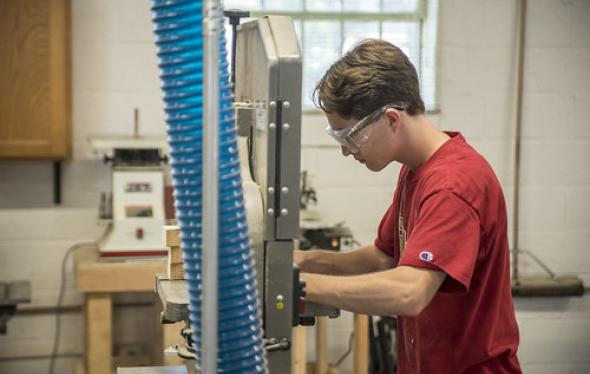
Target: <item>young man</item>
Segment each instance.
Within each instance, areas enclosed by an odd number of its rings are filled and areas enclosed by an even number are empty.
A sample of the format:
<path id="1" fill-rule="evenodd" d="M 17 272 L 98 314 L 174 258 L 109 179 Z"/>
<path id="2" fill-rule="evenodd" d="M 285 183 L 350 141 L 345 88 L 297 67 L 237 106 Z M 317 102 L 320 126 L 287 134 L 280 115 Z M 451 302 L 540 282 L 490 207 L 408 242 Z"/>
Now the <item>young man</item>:
<path id="1" fill-rule="evenodd" d="M 379 171 L 395 160 L 403 164 L 392 203 L 382 218 L 374 244 L 346 253 L 315 251 L 295 252 L 295 261 L 303 272 L 308 300 L 363 314 L 388 316 L 397 315 L 398 373 L 457 373 L 521 373 L 516 354 L 519 338 L 510 289 L 507 219 L 504 197 L 497 178 L 486 160 L 473 149 L 460 134 L 440 131 L 426 118 L 415 69 L 400 49 L 384 41 L 368 40 L 358 45 L 330 67 L 316 88 L 315 101 L 325 113 L 330 126 L 326 130 L 340 144 L 345 157 L 350 155 L 373 171 Z"/>

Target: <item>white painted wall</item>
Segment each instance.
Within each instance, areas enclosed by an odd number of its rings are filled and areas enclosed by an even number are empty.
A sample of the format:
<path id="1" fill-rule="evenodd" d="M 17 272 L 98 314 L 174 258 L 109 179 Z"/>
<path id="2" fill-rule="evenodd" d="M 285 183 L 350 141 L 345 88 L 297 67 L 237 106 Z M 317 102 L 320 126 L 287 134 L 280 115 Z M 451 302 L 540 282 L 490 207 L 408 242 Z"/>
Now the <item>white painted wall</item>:
<path id="1" fill-rule="evenodd" d="M 105 1 L 73 0 L 74 149 L 75 161 L 64 164 L 64 205 L 56 208 L 51 205 L 51 164 L 40 162 L 0 162 L 0 280 L 27 278 L 33 281 L 33 304 L 52 305 L 57 297 L 58 271 L 63 254 L 72 243 L 97 237 L 101 230 L 94 223 L 99 191 L 109 188 L 109 171 L 94 159 L 86 141 L 89 135 L 103 133 L 131 134 L 133 108 L 139 108 L 142 134 L 165 134 L 149 11 L 148 0 Z M 590 0 L 529 0 L 525 78 L 521 214 L 521 245 L 545 259 L 556 272 L 580 274 L 590 285 L 590 254 L 585 248 L 590 239 L 590 168 L 586 165 L 590 155 Z M 431 119 L 442 128 L 460 130 L 492 164 L 505 189 L 509 205 L 512 201 L 512 179 L 517 7 L 517 0 L 440 0 L 440 114 Z M 322 115 L 304 115 L 302 167 L 309 171 L 319 199 L 317 209 L 346 221 L 363 244 L 373 240 L 378 223 L 391 198 L 399 167 L 394 164 L 378 175 L 343 157 L 323 132 L 325 125 Z M 590 296 L 580 298 L 515 300 L 522 341 L 519 355 L 526 373 L 590 373 Z M 49 352 L 53 331 L 52 316 L 14 317 L 9 326 L 9 336 L 0 337 L 0 372 L 19 373 L 45 370 L 46 360 L 5 360 L 1 357 L 21 355 L 32 347 L 39 355 Z M 81 315 L 64 316 L 62 353 L 80 354 Z M 330 334 L 332 361 L 345 350 L 351 319 L 347 313 L 339 321 L 331 321 Z M 126 330 L 121 342 L 146 342 L 142 323 L 120 325 Z M 70 270 L 66 304 L 78 304 L 81 298 L 74 292 Z M 523 273 L 541 272 L 533 262 L 522 259 Z M 67 373 L 72 359 L 60 359 L 59 372 Z M 350 359 L 342 367 L 350 368 Z"/>

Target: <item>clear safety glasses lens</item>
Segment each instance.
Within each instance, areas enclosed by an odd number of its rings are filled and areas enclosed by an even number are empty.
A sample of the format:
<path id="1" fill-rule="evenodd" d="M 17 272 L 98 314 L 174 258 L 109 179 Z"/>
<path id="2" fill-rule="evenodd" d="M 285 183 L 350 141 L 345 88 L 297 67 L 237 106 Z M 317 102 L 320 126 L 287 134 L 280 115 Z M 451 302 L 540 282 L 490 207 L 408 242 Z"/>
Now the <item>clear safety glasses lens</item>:
<path id="1" fill-rule="evenodd" d="M 372 126 L 369 126 L 377 121 L 388 108 L 395 108 L 399 110 L 404 110 L 406 106 L 405 104 L 388 104 L 371 113 L 362 119 L 350 128 L 335 130 L 328 126 L 325 131 L 342 146 L 346 147 L 353 153 L 358 153 L 362 144 L 367 141 L 372 131 Z"/>

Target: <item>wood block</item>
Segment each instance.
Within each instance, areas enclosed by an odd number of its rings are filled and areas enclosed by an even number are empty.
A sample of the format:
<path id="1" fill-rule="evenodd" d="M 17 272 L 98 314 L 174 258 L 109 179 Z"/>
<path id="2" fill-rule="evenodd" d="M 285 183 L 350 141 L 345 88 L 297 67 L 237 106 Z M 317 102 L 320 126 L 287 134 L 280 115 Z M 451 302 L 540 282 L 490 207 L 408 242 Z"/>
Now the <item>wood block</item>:
<path id="1" fill-rule="evenodd" d="M 184 279 L 184 273 L 183 264 L 181 263 L 177 263 L 173 264 L 169 264 L 168 269 L 168 279 L 173 280 L 180 280 Z"/>
<path id="2" fill-rule="evenodd" d="M 179 263 L 183 264 L 183 255 L 182 250 L 180 247 L 176 246 L 171 246 L 168 251 L 170 263 L 174 264 Z"/>
<path id="3" fill-rule="evenodd" d="M 180 247 L 181 245 L 180 234 L 180 230 L 178 226 L 164 226 L 166 245 L 169 247 Z"/>
<path id="4" fill-rule="evenodd" d="M 164 226 L 166 244 L 169 248 L 167 266 L 167 271 L 168 279 L 175 280 L 184 279 L 183 261 L 180 236 L 180 229 L 176 226 Z"/>
<path id="5" fill-rule="evenodd" d="M 179 280 L 184 279 L 184 273 L 183 264 L 182 251 L 180 247 L 176 246 L 170 247 L 168 252 L 167 271 L 168 279 L 173 280 Z"/>

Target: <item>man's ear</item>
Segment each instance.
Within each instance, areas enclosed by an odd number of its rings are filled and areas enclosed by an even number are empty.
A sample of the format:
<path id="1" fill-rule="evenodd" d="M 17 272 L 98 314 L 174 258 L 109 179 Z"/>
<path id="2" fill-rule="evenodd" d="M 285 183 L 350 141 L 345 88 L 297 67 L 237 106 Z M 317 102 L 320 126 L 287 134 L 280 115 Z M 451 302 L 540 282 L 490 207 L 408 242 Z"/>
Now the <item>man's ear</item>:
<path id="1" fill-rule="evenodd" d="M 397 129 L 396 127 L 400 124 L 401 114 L 399 111 L 393 108 L 389 108 L 384 113 L 388 120 L 389 126 L 393 128 L 393 129 Z"/>

